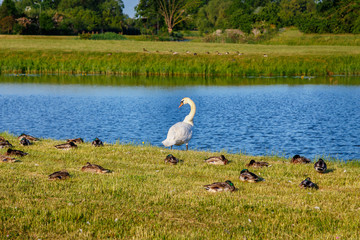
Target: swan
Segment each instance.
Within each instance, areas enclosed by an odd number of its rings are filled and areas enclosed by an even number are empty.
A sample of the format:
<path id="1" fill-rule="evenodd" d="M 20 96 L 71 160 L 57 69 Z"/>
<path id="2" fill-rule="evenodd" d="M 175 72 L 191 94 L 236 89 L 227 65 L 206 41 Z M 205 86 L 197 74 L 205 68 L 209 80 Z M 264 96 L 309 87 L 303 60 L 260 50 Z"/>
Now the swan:
<path id="1" fill-rule="evenodd" d="M 171 147 L 171 150 L 173 145 L 179 146 L 185 143 L 186 145 L 186 150 L 188 150 L 188 142 L 191 140 L 193 131 L 193 125 L 194 127 L 193 121 L 196 111 L 196 105 L 190 98 L 186 97 L 181 100 L 179 108 L 185 104 L 189 104 L 191 109 L 190 113 L 186 116 L 184 120 L 175 124 L 171 127 L 170 128 L 167 135 L 167 138 L 163 141 L 162 142 L 165 147 Z"/>

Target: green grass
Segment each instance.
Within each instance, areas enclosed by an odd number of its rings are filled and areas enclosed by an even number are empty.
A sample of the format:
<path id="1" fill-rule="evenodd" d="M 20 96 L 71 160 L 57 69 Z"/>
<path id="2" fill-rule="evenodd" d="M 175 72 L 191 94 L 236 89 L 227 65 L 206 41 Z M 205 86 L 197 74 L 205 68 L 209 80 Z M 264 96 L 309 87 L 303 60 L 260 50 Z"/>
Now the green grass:
<path id="1" fill-rule="evenodd" d="M 72 37 L 6 36 L 2 35 L 0 39 L 0 73 L 88 73 L 135 75 L 206 76 L 245 76 L 264 75 L 268 76 L 301 75 L 314 75 L 321 76 L 337 74 L 346 75 L 358 75 L 360 71 L 360 46 L 295 46 L 275 45 L 223 44 L 188 42 L 156 42 L 123 40 L 125 41 L 105 40 L 100 44 L 96 41 L 87 41 L 77 40 Z M 245 54 L 240 56 L 235 54 L 236 50 Z M 197 56 L 185 52 L 196 52 Z M 216 50 L 224 55 L 216 55 Z M 178 55 L 173 55 L 172 52 L 178 52 Z M 149 52 L 143 52 L 144 47 Z M 206 55 L 207 50 L 212 54 Z M 224 54 L 229 51 L 229 55 Z M 268 57 L 264 58 L 265 53 Z"/>
<path id="2" fill-rule="evenodd" d="M 329 173 L 319 174 L 315 172 L 312 165 L 289 165 L 289 160 L 274 156 L 253 157 L 240 154 L 225 154 L 231 161 L 227 166 L 208 166 L 202 161 L 207 157 L 219 153 L 171 150 L 145 145 L 138 146 L 118 144 L 95 148 L 88 143 L 79 145 L 78 149 L 66 151 L 57 150 L 53 146 L 64 141 L 44 139 L 28 147 L 19 146 L 17 139 L 11 135 L 2 133 L 15 147 L 30 153 L 18 163 L 0 163 L 0 237 L 4 239 L 150 239 L 358 239 L 360 234 L 357 219 L 360 211 L 359 192 L 360 182 L 358 178 L 360 173 L 359 162 L 341 162 L 336 160 L 328 162 Z M 266 180 L 255 184 L 239 182 L 238 178 L 241 170 L 251 158 L 268 161 L 272 166 L 268 168 L 253 170 Z M 202 185 L 227 179 L 232 181 L 238 190 L 232 193 L 208 193 L 203 189 Z M 80 168 L 88 161 L 113 170 L 112 174 L 102 175 L 81 172 Z M 71 178 L 65 181 L 48 181 L 48 174 L 65 168 L 71 173 Z M 319 190 L 310 190 L 300 189 L 298 185 L 305 177 L 309 177 L 319 185 Z M 163 159 L 170 152 L 183 161 L 175 166 L 165 165 Z M 7 149 L 0 149 L 0 153 L 4 153 Z"/>
<path id="3" fill-rule="evenodd" d="M 360 34 L 305 34 L 301 32 L 295 28 L 287 28 L 282 32 L 277 35 L 270 40 L 262 41 L 261 44 L 280 45 L 295 45 L 293 46 L 300 45 L 331 45 L 336 46 L 334 45 L 349 46 L 360 46 Z"/>

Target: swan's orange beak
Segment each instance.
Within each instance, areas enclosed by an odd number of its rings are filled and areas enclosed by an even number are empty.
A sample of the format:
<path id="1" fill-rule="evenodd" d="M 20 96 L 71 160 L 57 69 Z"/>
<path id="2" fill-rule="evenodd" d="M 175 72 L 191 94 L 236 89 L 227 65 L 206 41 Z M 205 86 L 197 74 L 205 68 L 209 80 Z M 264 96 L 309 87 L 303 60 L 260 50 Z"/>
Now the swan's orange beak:
<path id="1" fill-rule="evenodd" d="M 179 106 L 179 108 L 185 104 L 183 103 L 182 101 Z"/>

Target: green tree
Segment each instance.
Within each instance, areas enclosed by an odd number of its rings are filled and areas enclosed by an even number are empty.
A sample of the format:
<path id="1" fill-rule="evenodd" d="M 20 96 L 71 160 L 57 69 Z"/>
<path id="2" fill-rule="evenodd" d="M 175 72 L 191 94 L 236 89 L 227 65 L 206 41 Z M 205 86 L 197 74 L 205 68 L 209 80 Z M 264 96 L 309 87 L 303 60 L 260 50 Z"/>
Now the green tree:
<path id="1" fill-rule="evenodd" d="M 196 18 L 196 22 L 199 29 L 200 30 L 204 32 L 212 31 L 216 29 L 223 29 L 229 27 L 230 27 L 230 25 L 229 20 L 230 22 L 228 11 L 232 4 L 232 0 L 210 0 L 208 4 L 199 9 L 199 11 Z"/>
<path id="2" fill-rule="evenodd" d="M 0 19 L 5 17 L 10 16 L 16 17 L 17 15 L 17 11 L 15 6 L 15 2 L 11 0 L 3 0 L 2 5 L 0 7 Z"/>
<path id="3" fill-rule="evenodd" d="M 167 27 L 168 33 L 171 34 L 173 30 L 174 27 L 178 24 L 186 20 L 188 16 L 188 11 L 196 6 L 197 6 L 201 3 L 200 2 L 195 0 L 156 0 L 156 1 L 158 5 L 158 11 L 163 18 L 165 23 Z"/>
<path id="4" fill-rule="evenodd" d="M 281 21 L 284 26 L 290 26 L 295 24 L 296 20 L 296 18 L 301 17 L 301 14 L 306 12 L 307 13 L 313 12 L 316 10 L 316 6 L 314 0 L 281 0 L 280 5 L 279 18 L 280 16 Z"/>
<path id="5" fill-rule="evenodd" d="M 141 29 L 144 34 L 145 31 L 145 33 L 149 31 L 153 33 L 154 33 L 165 24 L 159 13 L 159 9 L 158 5 L 155 0 L 140 0 L 138 5 L 135 8 L 136 12 L 136 16 L 139 20 L 137 22 L 137 26 Z"/>
<path id="6" fill-rule="evenodd" d="M 99 7 L 100 7 L 101 15 L 101 24 L 100 24 L 102 31 L 105 30 L 122 30 L 122 25 L 124 21 L 124 16 L 122 10 L 124 6 L 123 2 L 118 0 L 107 0 L 102 3 Z"/>

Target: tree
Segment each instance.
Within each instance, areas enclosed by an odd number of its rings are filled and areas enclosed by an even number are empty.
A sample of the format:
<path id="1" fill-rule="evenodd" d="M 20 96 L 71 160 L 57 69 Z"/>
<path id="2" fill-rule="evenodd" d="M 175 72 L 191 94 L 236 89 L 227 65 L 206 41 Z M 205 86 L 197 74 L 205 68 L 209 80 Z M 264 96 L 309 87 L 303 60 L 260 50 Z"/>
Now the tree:
<path id="1" fill-rule="evenodd" d="M 1 32 L 6 33 L 10 34 L 9 33 L 13 30 L 14 23 L 15 25 L 15 20 L 13 16 L 7 16 L 3 18 L 0 21 L 0 26 Z"/>
<path id="2" fill-rule="evenodd" d="M 137 22 L 137 27 L 141 29 L 143 31 L 142 32 L 150 30 L 153 33 L 162 26 L 164 25 L 164 23 L 160 17 L 159 19 L 159 12 L 158 5 L 155 0 L 140 0 L 138 5 L 135 7 L 136 13 L 136 17 L 140 19 Z"/>
<path id="3" fill-rule="evenodd" d="M 232 0 L 210 0 L 209 3 L 201 8 L 200 9 L 197 15 L 196 21 L 199 29 L 204 32 L 211 31 L 217 29 L 221 29 L 229 27 L 229 19 L 230 15 L 228 14 L 228 10 L 229 10 L 232 4 Z"/>
<path id="4" fill-rule="evenodd" d="M 13 18 L 18 15 L 16 10 L 15 3 L 11 0 L 5 0 L 2 3 L 1 7 L 0 5 L 0 19 L 1 19 L 8 16 L 12 16 Z"/>
<path id="5" fill-rule="evenodd" d="M 200 2 L 195 0 L 157 0 L 157 2 L 159 9 L 158 8 L 159 13 L 163 16 L 166 26 L 167 24 L 168 33 L 171 34 L 175 26 L 185 20 L 186 20 L 187 16 L 187 10 L 194 7 L 195 6 L 200 4 Z"/>

